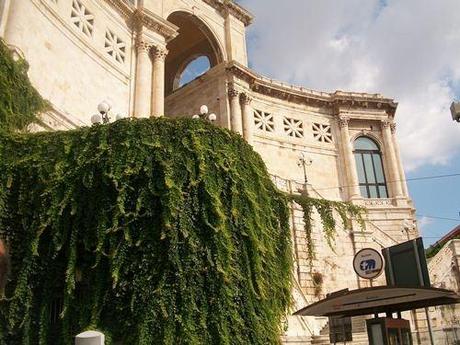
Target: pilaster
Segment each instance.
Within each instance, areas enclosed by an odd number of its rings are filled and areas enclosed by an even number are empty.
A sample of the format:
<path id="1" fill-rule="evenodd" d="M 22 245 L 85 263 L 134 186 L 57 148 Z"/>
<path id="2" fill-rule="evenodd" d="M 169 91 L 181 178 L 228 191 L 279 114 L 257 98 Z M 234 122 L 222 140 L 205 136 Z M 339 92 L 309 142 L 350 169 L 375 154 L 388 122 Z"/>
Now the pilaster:
<path id="1" fill-rule="evenodd" d="M 350 199 L 360 199 L 359 183 L 353 151 L 350 140 L 349 128 L 348 126 L 350 118 L 346 116 L 339 115 L 337 122 L 340 129 L 341 143 L 342 148 L 347 179 L 348 193 Z"/>
<path id="2" fill-rule="evenodd" d="M 243 136 L 246 141 L 251 145 L 253 144 L 253 124 L 254 126 L 253 111 L 251 105 L 252 99 L 253 98 L 246 93 L 242 93 L 240 97 L 240 101 L 242 106 L 243 128 Z"/>
<path id="3" fill-rule="evenodd" d="M 231 129 L 235 132 L 240 133 L 238 134 L 243 135 L 243 131 L 242 116 L 240 102 L 238 97 L 240 93 L 235 87 L 232 83 L 229 86 L 228 93 L 230 101 L 231 119 Z"/>
<path id="4" fill-rule="evenodd" d="M 151 105 L 152 112 L 152 116 L 159 117 L 164 115 L 165 75 L 165 61 L 168 51 L 165 47 L 158 46 L 152 51 L 153 63 L 152 90 Z"/>
<path id="5" fill-rule="evenodd" d="M 149 56 L 153 43 L 146 38 L 141 36 L 138 39 L 136 43 L 136 77 L 134 103 L 134 117 L 150 117 L 151 78 L 152 74 L 152 64 Z"/>
<path id="6" fill-rule="evenodd" d="M 391 132 L 391 128 L 392 122 L 384 119 L 381 123 L 383 142 L 384 140 L 384 150 L 386 158 L 387 165 L 389 172 L 390 181 L 387 182 L 390 186 L 392 193 L 392 197 L 401 199 L 403 196 L 401 185 L 400 168 L 398 164 L 397 158 L 394 145 L 393 136 Z"/>

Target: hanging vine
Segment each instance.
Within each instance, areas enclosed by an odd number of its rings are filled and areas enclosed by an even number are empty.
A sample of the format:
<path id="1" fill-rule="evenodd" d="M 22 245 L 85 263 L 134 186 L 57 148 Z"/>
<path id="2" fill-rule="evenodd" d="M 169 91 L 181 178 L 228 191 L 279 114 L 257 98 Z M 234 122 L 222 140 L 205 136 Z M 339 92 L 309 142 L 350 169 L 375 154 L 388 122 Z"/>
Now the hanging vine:
<path id="1" fill-rule="evenodd" d="M 26 129 L 29 124 L 36 122 L 40 122 L 37 116 L 38 113 L 47 109 L 48 105 L 30 83 L 27 74 L 28 65 L 26 61 L 22 59 L 14 60 L 11 52 L 4 42 L 0 38 L 0 129 L 9 131 Z"/>
<path id="2" fill-rule="evenodd" d="M 10 255 L 11 269 L 4 293 L 0 298 L 0 345 L 73 344 L 72 336 L 86 329 L 99 329 L 105 333 L 107 345 L 120 340 L 126 345 L 177 344 L 278 344 L 282 330 L 282 321 L 290 304 L 293 259 L 290 238 L 288 203 L 293 200 L 303 208 L 310 260 L 315 256 L 311 237 L 313 209 L 319 213 L 327 241 L 332 247 L 335 235 L 334 212 L 338 213 L 345 226 L 353 217 L 362 223 L 361 210 L 349 204 L 281 194 L 271 182 L 261 158 L 237 135 L 199 121 L 158 119 L 154 120 L 118 121 L 114 124 L 64 132 L 20 134 L 47 105 L 31 85 L 27 77 L 25 61 L 15 62 L 5 45 L 0 43 L 0 140 L 0 238 L 6 240 Z"/>
<path id="3" fill-rule="evenodd" d="M 291 202 L 295 202 L 302 208 L 303 214 L 304 227 L 306 235 L 306 242 L 308 259 L 311 265 L 315 257 L 315 252 L 314 243 L 312 239 L 313 223 L 313 212 L 316 210 L 321 220 L 323 234 L 330 248 L 334 248 L 336 235 L 337 215 L 345 229 L 351 228 L 352 220 L 356 220 L 361 229 L 365 229 L 365 221 L 363 217 L 365 213 L 365 209 L 347 202 L 332 201 L 330 200 L 313 198 L 302 194 L 290 194 L 286 196 Z"/>
<path id="4" fill-rule="evenodd" d="M 0 344 L 72 344 L 72 335 L 89 328 L 96 328 L 106 333 L 110 341 L 122 340 L 124 344 L 277 344 L 280 338 L 281 321 L 290 302 L 292 258 L 287 204 L 285 196 L 274 188 L 260 157 L 237 135 L 199 121 L 159 119 L 155 120 L 119 121 L 114 124 L 61 132 L 0 136 L 0 191 L 4 201 L 0 208 L 0 237 L 6 239 L 10 249 L 11 273 L 0 308 Z"/>

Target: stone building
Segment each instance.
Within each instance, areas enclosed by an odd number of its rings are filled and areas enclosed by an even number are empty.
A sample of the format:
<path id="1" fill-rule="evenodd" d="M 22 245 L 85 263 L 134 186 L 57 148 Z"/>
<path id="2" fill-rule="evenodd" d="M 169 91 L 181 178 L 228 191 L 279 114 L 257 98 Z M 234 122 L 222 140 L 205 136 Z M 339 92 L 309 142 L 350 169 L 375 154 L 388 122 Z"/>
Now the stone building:
<path id="1" fill-rule="evenodd" d="M 292 233 L 296 264 L 295 269 L 294 308 L 300 308 L 338 289 L 370 286 L 370 282 L 358 279 L 352 268 L 352 258 L 356 252 L 365 247 L 380 249 L 418 236 L 415 220 L 415 211 L 408 193 L 397 140 L 395 118 L 397 103 L 379 94 L 373 94 L 337 91 L 332 93 L 311 90 L 266 78 L 248 68 L 245 30 L 254 18 L 247 10 L 230 0 L 0 0 L 0 35 L 14 52 L 29 62 L 29 77 L 43 96 L 51 102 L 52 110 L 43 115 L 47 129 L 64 129 L 87 125 L 101 100 L 110 100 L 113 116 L 118 113 L 134 117 L 161 116 L 193 116 L 204 103 L 217 115 L 216 124 L 241 134 L 263 158 L 279 189 L 297 192 L 304 182 L 304 171 L 298 160 L 304 156 L 310 196 L 345 201 L 368 208 L 366 227 L 364 231 L 355 226 L 348 229 L 338 229 L 334 251 L 324 242 L 319 221 L 313 233 L 317 255 L 312 267 L 308 264 L 305 234 L 302 227 L 302 215 L 299 209 L 292 209 Z M 321 343 L 327 319 L 289 316 L 284 341 L 289 344 Z M 184 82 L 184 73 L 197 61 L 204 61 L 210 66 L 206 72 Z M 417 326 L 419 342 L 426 341 L 425 323 L 418 312 L 410 316 Z M 385 278 L 381 277 L 372 284 L 382 284 Z"/>

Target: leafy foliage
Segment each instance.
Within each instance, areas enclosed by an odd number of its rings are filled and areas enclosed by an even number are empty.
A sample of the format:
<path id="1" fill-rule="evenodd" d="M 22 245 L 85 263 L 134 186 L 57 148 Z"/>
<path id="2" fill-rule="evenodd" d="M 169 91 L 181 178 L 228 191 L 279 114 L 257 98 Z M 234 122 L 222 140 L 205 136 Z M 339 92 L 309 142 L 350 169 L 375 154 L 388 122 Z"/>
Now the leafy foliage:
<path id="1" fill-rule="evenodd" d="M 365 222 L 363 216 L 365 209 L 347 202 L 332 201 L 324 199 L 316 199 L 302 194 L 300 195 L 295 194 L 293 195 L 287 195 L 288 199 L 300 205 L 303 211 L 304 226 L 306 233 L 307 253 L 310 264 L 315 259 L 315 253 L 314 244 L 312 238 L 312 232 L 313 228 L 312 224 L 313 220 L 312 218 L 314 209 L 318 212 L 322 223 L 324 236 L 330 248 L 333 248 L 336 235 L 336 219 L 335 214 L 338 214 L 344 228 L 350 228 L 352 220 L 355 219 L 358 223 L 361 229 L 365 229 Z"/>
<path id="2" fill-rule="evenodd" d="M 64 132 L 0 135 L 0 235 L 9 245 L 12 265 L 4 299 L 0 304 L 0 344 L 72 344 L 72 336 L 88 328 L 101 330 L 108 335 L 108 342 L 123 340 L 123 344 L 273 344 L 279 343 L 282 319 L 290 302 L 292 260 L 287 199 L 271 182 L 261 158 L 238 135 L 194 120 L 143 119 L 134 121 L 122 120 L 112 124 Z"/>
<path id="3" fill-rule="evenodd" d="M 11 53 L 5 44 L 0 38 L 0 128 L 8 131 L 17 130 L 24 130 L 30 124 L 34 122 L 38 122 L 37 113 L 46 109 L 48 105 L 41 97 L 31 84 L 27 75 L 27 62 L 23 60 L 15 61 Z"/>

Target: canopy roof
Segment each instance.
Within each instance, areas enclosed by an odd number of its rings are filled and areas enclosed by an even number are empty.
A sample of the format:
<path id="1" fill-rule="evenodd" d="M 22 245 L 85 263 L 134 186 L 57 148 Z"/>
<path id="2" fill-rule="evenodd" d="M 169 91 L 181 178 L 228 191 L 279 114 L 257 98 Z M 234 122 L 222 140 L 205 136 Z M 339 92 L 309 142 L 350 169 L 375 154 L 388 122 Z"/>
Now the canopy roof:
<path id="1" fill-rule="evenodd" d="M 365 288 L 350 291 L 347 289 L 330 294 L 327 298 L 310 305 L 294 313 L 294 315 L 309 316 L 354 316 L 388 312 L 395 312 L 415 309 L 432 306 L 460 303 L 460 296 L 454 292 L 449 290 L 435 288 L 409 287 L 378 286 L 380 287 Z"/>

